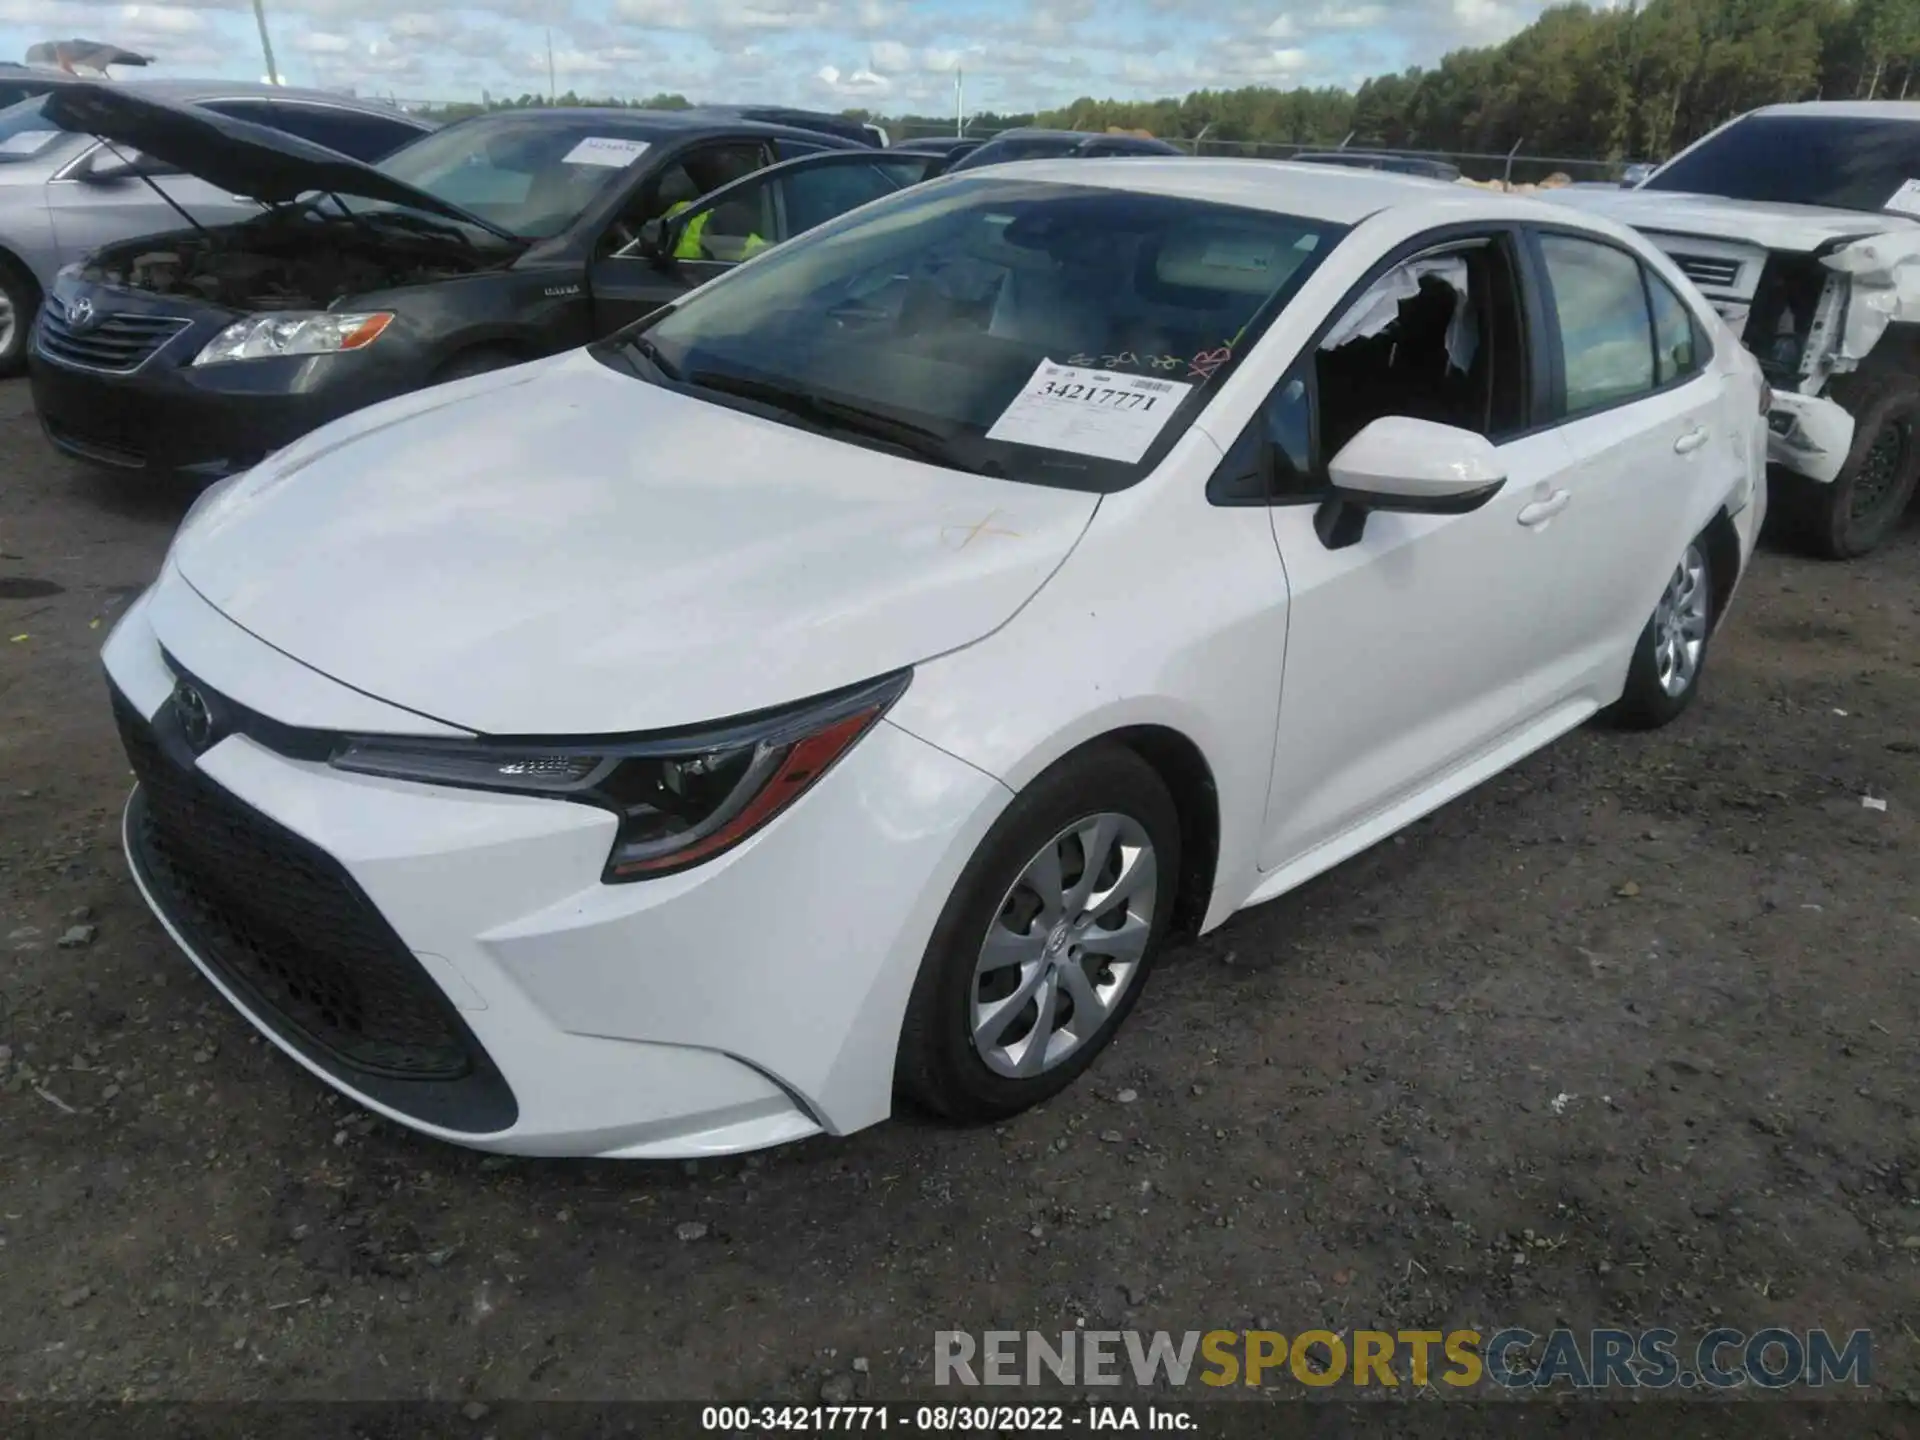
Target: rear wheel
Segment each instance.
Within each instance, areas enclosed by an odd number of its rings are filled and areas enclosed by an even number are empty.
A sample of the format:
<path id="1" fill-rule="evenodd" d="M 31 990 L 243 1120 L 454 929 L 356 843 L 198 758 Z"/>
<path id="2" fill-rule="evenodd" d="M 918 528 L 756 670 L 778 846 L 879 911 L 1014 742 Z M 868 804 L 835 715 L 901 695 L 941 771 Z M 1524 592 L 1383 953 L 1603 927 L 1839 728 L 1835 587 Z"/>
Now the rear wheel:
<path id="1" fill-rule="evenodd" d="M 1700 537 L 1688 544 L 1636 645 L 1622 697 L 1603 714 L 1607 721 L 1623 729 L 1655 729 L 1676 719 L 1693 700 L 1705 664 L 1712 625 L 1712 577 L 1707 547 Z"/>
<path id="2" fill-rule="evenodd" d="M 29 335 L 40 304 L 38 287 L 29 275 L 8 259 L 0 256 L 0 378 L 12 377 L 24 372 Z"/>
<path id="3" fill-rule="evenodd" d="M 1787 476 L 1781 494 L 1791 535 L 1804 548 L 1824 558 L 1847 559 L 1872 551 L 1894 528 L 1912 499 L 1920 476 L 1920 382 L 1902 374 L 1844 376 L 1833 384 L 1832 396 L 1856 418 L 1855 432 L 1847 460 L 1830 486 L 1798 476 Z"/>
<path id="4" fill-rule="evenodd" d="M 1138 998 L 1170 917 L 1179 867 L 1180 830 L 1175 805 L 1154 769 L 1131 750 L 1112 744 L 1069 757 L 1033 782 L 998 821 L 966 868 L 934 931 L 909 1006 L 896 1067 L 896 1089 L 940 1116 L 963 1121 L 993 1120 L 1025 1109 L 1065 1089 L 1109 1043 Z"/>

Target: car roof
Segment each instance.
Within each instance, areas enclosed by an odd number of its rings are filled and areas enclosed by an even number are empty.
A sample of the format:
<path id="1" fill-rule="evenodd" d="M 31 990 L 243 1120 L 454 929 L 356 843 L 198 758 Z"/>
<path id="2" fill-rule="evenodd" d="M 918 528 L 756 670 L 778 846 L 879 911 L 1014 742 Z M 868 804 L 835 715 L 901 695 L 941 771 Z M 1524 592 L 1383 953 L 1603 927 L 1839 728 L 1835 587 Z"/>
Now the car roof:
<path id="1" fill-rule="evenodd" d="M 463 125 L 533 120 L 557 125 L 590 122 L 617 134 L 664 141 L 716 130 L 739 134 L 795 137 L 859 147 L 857 143 L 829 131 L 744 118 L 735 110 L 723 108 L 698 108 L 666 110 L 606 106 L 602 107 L 533 107 L 489 111 L 456 122 Z"/>
<path id="2" fill-rule="evenodd" d="M 219 79 L 140 78 L 106 82 L 135 93 L 177 103 L 186 103 L 225 98 L 268 98 L 325 103 L 387 115 L 400 115 L 424 125 L 430 123 L 386 102 L 358 97 L 321 89 Z M 59 76 L 62 81 L 78 77 Z"/>
<path id="3" fill-rule="evenodd" d="M 1818 117 L 1886 120 L 1920 122 L 1920 101 L 1881 100 L 1815 101 L 1784 103 L 1762 107 L 1750 113 L 1768 116 Z"/>
<path id="4" fill-rule="evenodd" d="M 1079 185 L 1095 185 L 1222 203 L 1350 225 L 1384 209 L 1413 205 L 1432 206 L 1478 198 L 1471 207 L 1478 214 L 1487 203 L 1511 204 L 1507 196 L 1388 171 L 1244 158 L 1130 156 L 1112 159 L 1092 158 L 1019 161 L 964 172 L 966 177 L 981 175 L 991 167 L 1034 180 Z"/>

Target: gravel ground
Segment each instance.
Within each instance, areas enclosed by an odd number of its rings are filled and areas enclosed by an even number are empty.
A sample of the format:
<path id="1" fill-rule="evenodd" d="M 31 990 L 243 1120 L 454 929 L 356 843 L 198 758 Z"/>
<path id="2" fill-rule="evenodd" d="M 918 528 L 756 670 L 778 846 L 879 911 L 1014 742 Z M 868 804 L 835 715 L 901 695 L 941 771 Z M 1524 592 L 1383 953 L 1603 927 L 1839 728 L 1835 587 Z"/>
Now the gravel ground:
<path id="1" fill-rule="evenodd" d="M 1127 1031 L 1075 1091 L 1003 1127 L 954 1132 L 913 1118 L 744 1160 L 673 1165 L 505 1162 L 426 1141 L 359 1113 L 256 1038 L 174 950 L 135 896 L 116 842 L 127 771 L 111 729 L 95 651 L 121 606 L 152 576 L 187 495 L 63 462 L 38 437 L 24 384 L 0 386 L 0 1057 L 0 1398 L 786 1398 L 930 1394 L 932 1333 L 939 1328 L 1446 1328 L 1870 1326 L 1882 1394 L 1920 1391 L 1920 524 L 1865 562 L 1836 567 L 1763 551 L 1688 718 L 1654 737 L 1583 730 L 1373 852 L 1169 955 Z"/>

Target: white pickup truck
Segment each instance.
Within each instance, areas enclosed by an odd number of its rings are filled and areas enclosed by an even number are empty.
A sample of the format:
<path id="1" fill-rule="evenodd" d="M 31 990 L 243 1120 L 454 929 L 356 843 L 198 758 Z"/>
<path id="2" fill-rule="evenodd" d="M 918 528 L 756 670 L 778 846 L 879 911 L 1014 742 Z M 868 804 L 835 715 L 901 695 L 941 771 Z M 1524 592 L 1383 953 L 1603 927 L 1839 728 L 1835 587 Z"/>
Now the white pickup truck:
<path id="1" fill-rule="evenodd" d="M 1554 197 L 1563 203 L 1607 216 L 1644 232 L 1688 275 L 1759 359 L 1773 389 L 1770 491 L 1776 512 L 1798 540 L 1817 553 L 1841 559 L 1870 551 L 1900 522 L 1920 479 L 1920 102 L 1791 103 L 1756 110 L 1733 120 L 1680 153 L 1631 190 L 1578 189 Z"/>

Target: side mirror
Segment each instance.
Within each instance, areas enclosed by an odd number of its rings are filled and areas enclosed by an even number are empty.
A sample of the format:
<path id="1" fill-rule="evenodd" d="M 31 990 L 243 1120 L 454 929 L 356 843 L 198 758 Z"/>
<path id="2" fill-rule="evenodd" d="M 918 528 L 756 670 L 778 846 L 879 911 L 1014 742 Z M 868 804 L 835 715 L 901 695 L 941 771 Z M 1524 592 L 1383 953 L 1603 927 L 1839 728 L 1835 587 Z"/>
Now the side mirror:
<path id="1" fill-rule="evenodd" d="M 1316 532 L 1329 549 L 1345 548 L 1360 541 L 1369 512 L 1384 511 L 1447 515 L 1467 513 L 1482 507 L 1502 489 L 1507 479 L 1494 446 L 1483 436 L 1463 429 L 1404 416 L 1389 416 L 1373 421 L 1343 447 L 1328 465 L 1330 490 L 1315 516 Z"/>

